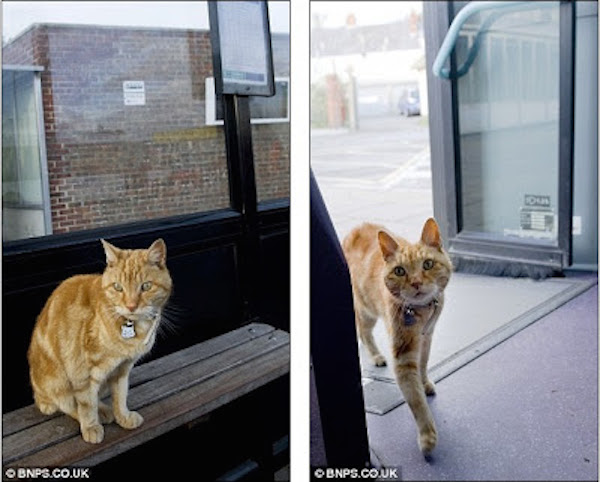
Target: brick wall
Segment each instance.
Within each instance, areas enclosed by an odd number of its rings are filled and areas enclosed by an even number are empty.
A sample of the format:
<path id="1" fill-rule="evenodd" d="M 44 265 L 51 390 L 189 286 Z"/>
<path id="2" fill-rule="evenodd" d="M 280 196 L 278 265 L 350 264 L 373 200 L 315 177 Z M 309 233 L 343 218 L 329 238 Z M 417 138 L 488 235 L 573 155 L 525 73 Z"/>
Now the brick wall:
<path id="1" fill-rule="evenodd" d="M 42 86 L 53 232 L 57 233 L 215 209 L 229 206 L 229 199 L 224 133 L 222 126 L 205 126 L 205 78 L 213 75 L 209 32 L 197 30 L 147 29 L 53 25 L 36 25 L 3 48 L 3 64 L 43 65 Z M 259 201 L 289 196 L 289 123 L 254 125 L 252 130 Z M 289 76 L 289 36 L 273 35 L 276 75 Z M 123 82 L 127 80 L 144 80 L 146 103 L 141 106 L 124 106 Z"/>

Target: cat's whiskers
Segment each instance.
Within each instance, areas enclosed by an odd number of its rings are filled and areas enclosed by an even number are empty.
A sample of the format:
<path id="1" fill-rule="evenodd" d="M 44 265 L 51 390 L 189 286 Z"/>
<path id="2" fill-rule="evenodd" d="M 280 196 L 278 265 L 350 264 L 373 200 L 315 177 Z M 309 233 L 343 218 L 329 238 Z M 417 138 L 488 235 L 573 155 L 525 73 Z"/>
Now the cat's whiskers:
<path id="1" fill-rule="evenodd" d="M 177 324 L 174 320 L 178 318 L 173 314 L 173 307 L 171 304 L 167 304 L 163 309 L 161 315 L 161 322 L 158 328 L 157 335 L 162 338 L 163 338 L 169 335 L 175 335 L 179 334 L 179 328 Z M 184 309 L 180 309 L 180 312 L 184 312 Z"/>

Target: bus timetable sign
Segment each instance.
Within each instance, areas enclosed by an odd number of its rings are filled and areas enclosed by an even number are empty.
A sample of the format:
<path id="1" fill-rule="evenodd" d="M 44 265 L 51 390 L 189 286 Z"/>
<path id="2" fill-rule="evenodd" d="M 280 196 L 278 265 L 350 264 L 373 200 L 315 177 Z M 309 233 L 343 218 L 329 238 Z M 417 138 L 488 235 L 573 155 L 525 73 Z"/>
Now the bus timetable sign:
<path id="1" fill-rule="evenodd" d="M 215 81 L 216 94 L 227 94 L 271 96 L 275 93 L 270 31 L 268 18 L 267 3 L 263 1 L 224 1 L 208 2 Z"/>

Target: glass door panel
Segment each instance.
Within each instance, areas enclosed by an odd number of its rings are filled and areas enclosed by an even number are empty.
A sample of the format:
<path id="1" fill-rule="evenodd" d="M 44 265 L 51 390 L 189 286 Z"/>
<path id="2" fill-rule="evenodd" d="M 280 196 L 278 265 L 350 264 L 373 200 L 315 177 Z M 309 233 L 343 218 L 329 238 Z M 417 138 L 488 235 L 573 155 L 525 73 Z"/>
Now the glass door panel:
<path id="1" fill-rule="evenodd" d="M 426 4 L 424 11 L 428 70 L 432 73 L 428 80 L 434 213 L 442 229 L 448 250 L 459 270 L 462 260 L 466 266 L 481 265 L 481 272 L 496 272 L 504 269 L 537 277 L 563 270 L 571 264 L 572 224 L 574 65 L 574 2 L 520 2 L 455 2 Z"/>
<path id="2" fill-rule="evenodd" d="M 559 2 L 543 2 L 540 6 L 508 10 L 492 9 L 472 17 L 461 29 L 456 51 L 456 65 L 465 64 L 472 49 L 478 49 L 475 59 L 466 74 L 457 79 L 458 131 L 459 136 L 460 162 L 462 230 L 512 240 L 524 240 L 557 246 L 559 174 Z"/>

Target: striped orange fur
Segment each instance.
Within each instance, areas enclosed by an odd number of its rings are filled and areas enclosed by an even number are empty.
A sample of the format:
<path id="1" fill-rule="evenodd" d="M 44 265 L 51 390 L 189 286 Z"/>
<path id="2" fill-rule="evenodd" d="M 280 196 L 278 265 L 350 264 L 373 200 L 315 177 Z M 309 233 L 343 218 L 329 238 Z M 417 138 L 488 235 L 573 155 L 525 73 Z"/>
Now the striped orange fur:
<path id="1" fill-rule="evenodd" d="M 430 454 L 437 442 L 437 433 L 434 422 L 425 397 L 436 393 L 434 385 L 427 376 L 427 370 L 432 334 L 444 302 L 444 290 L 451 276 L 452 264 L 443 248 L 438 226 L 434 219 L 430 218 L 425 222 L 420 240 L 414 244 L 392 234 L 382 226 L 366 223 L 353 229 L 344 240 L 343 247 L 350 270 L 358 335 L 375 364 L 379 366 L 385 365 L 386 361 L 374 341 L 372 331 L 379 317 L 384 320 L 391 343 L 396 380 L 414 416 L 419 432 L 419 446 L 425 455 Z"/>
<path id="2" fill-rule="evenodd" d="M 103 274 L 74 276 L 62 282 L 50 296 L 37 319 L 28 352 L 31 382 L 37 407 L 45 414 L 51 414 L 59 410 L 78 420 L 84 440 L 91 443 L 100 443 L 104 436 L 103 423 L 115 422 L 127 429 L 137 428 L 143 421 L 142 415 L 127 408 L 128 377 L 135 362 L 152 348 L 163 309 L 171 293 L 172 283 L 166 264 L 166 245 L 160 238 L 147 249 L 131 250 L 120 249 L 102 240 L 107 262 L 107 266 Z M 107 388 L 112 397 L 112 407 L 100 401 Z M 134 325 L 129 333 L 124 328 L 128 320 Z"/>

